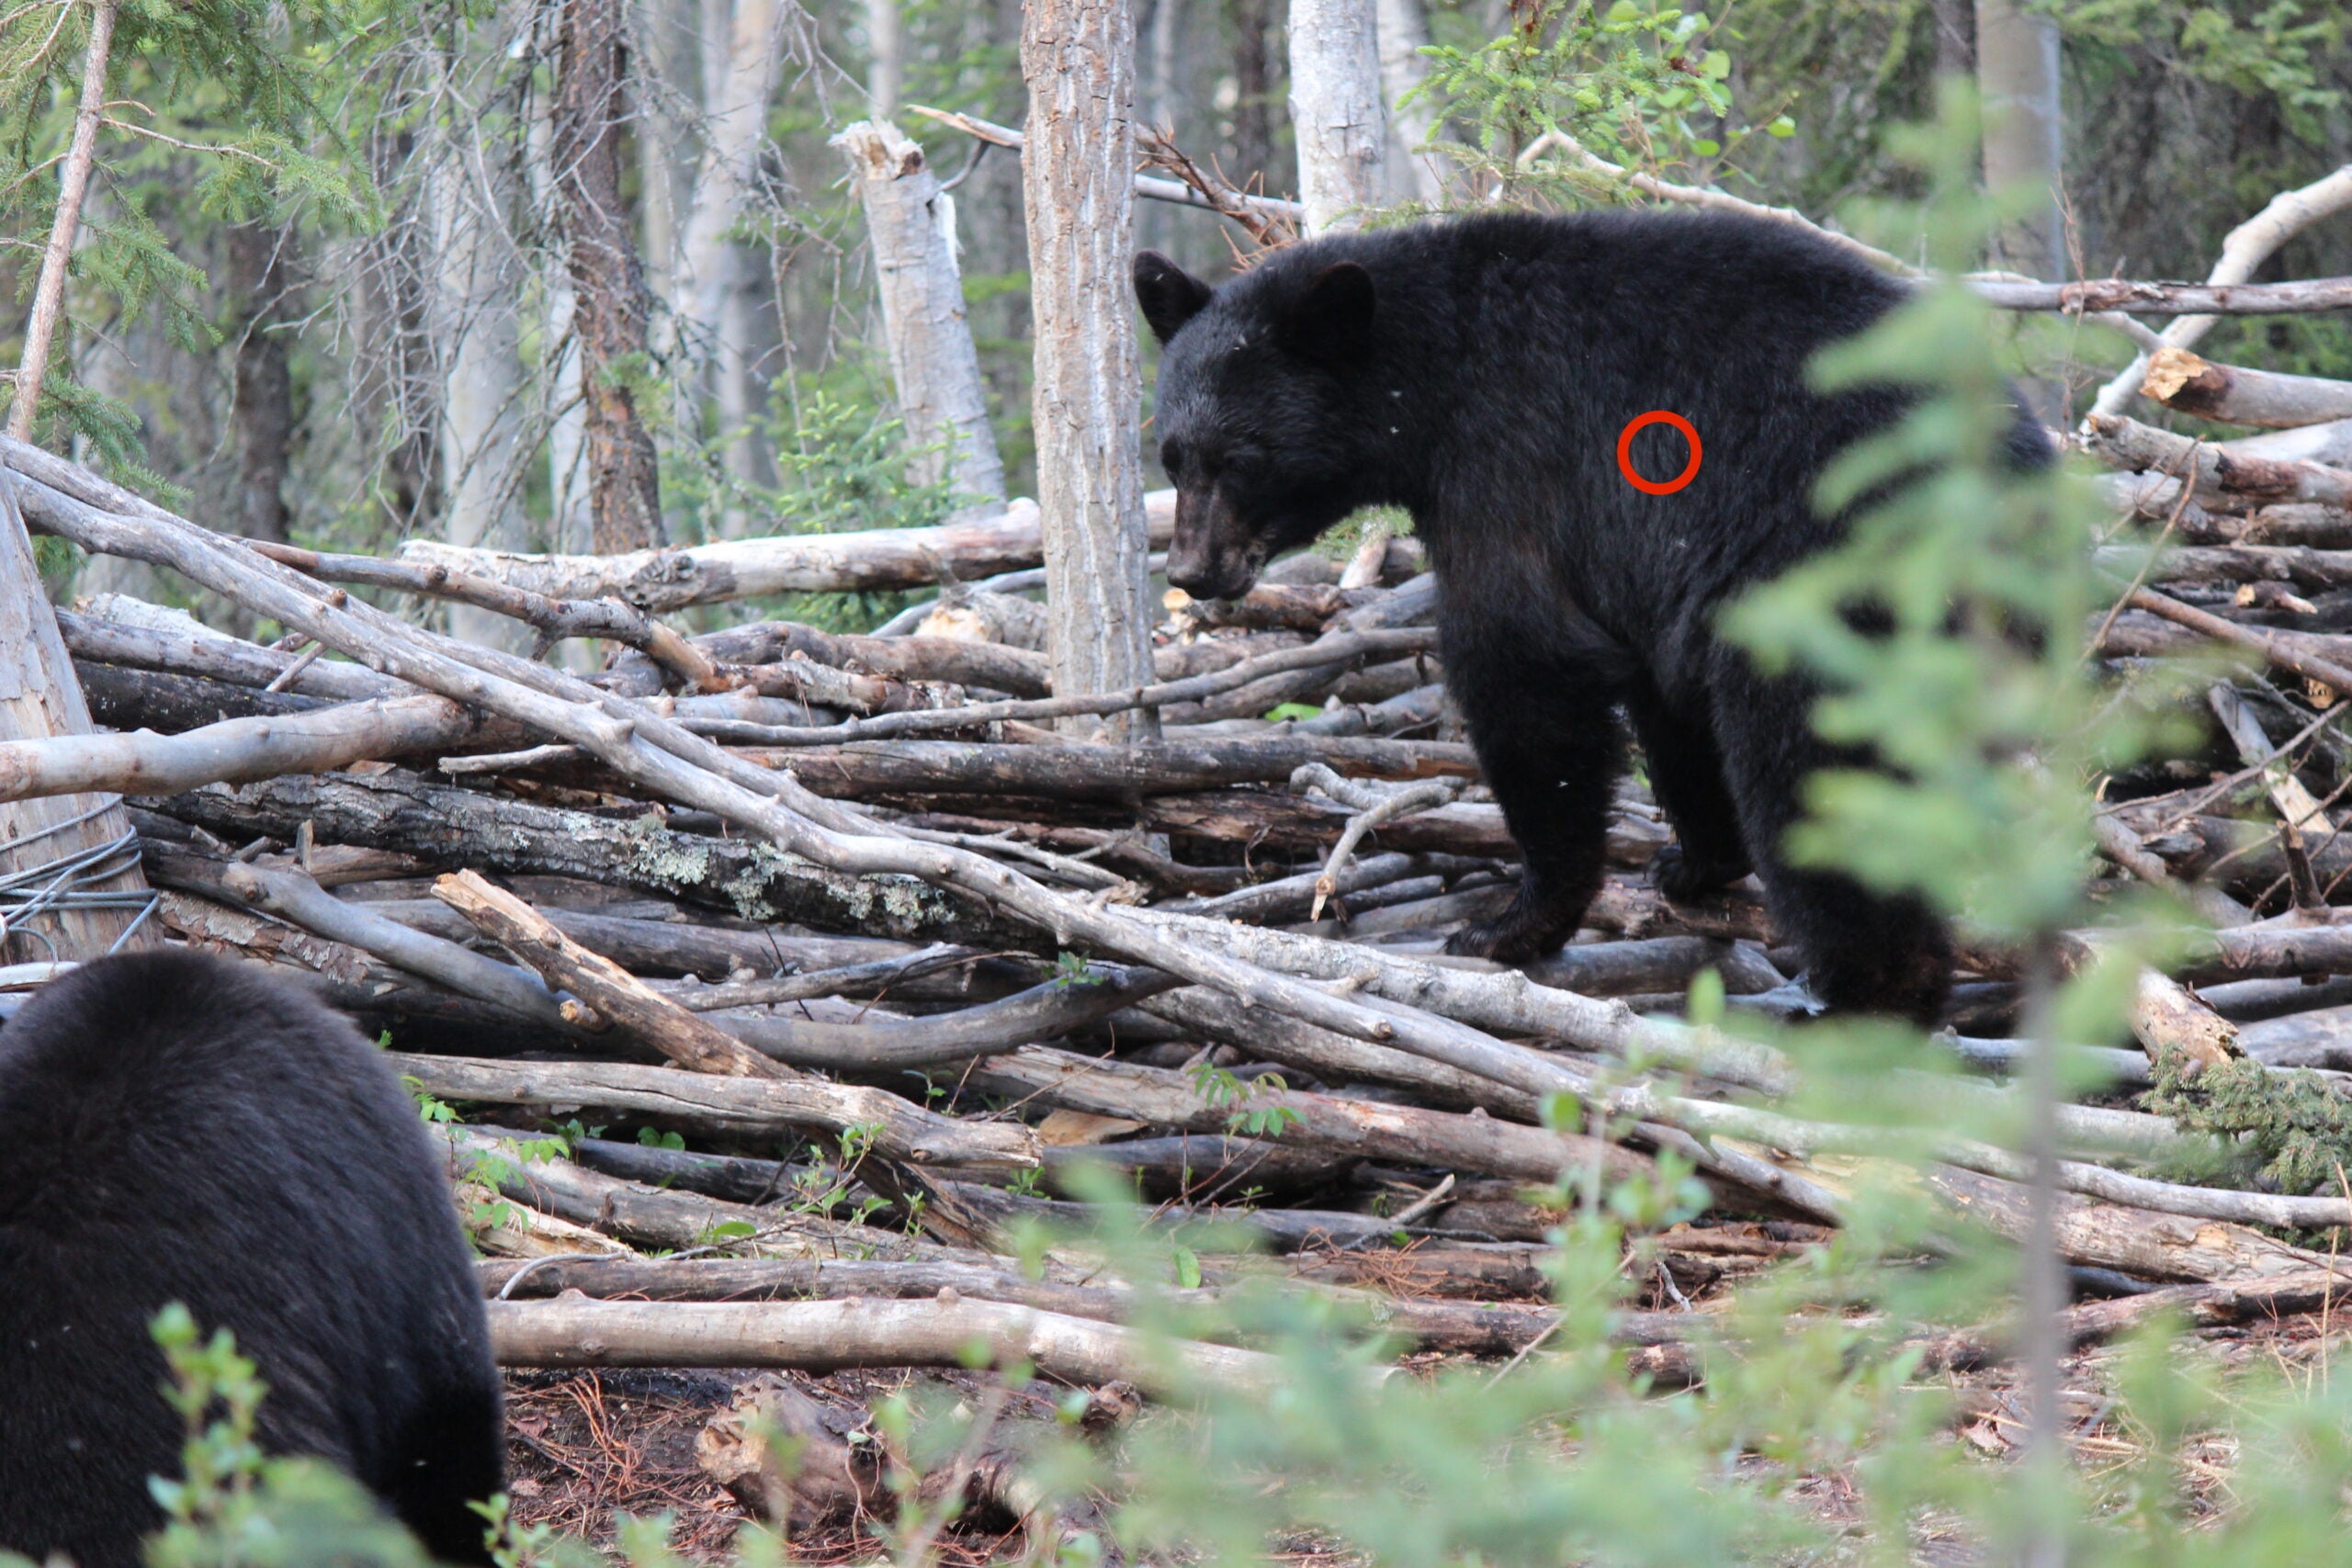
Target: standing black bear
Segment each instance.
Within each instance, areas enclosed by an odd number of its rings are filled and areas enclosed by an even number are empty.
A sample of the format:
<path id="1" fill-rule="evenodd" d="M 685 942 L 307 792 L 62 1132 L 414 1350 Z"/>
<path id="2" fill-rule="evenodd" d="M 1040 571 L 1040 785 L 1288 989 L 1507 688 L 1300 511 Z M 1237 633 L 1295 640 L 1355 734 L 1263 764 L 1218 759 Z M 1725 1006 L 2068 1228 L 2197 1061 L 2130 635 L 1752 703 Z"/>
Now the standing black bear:
<path id="1" fill-rule="evenodd" d="M 440 1559 L 486 1562 L 481 1521 L 466 1505 L 503 1489 L 502 1403 L 482 1308 L 439 1158 L 397 1077 L 341 1015 L 258 970 L 188 952 L 160 952 L 96 961 L 52 982 L 0 1031 L 0 1549 L 70 1555 L 81 1568 L 138 1568 L 141 1537 L 163 1523 L 146 1478 L 180 1473 L 181 1425 L 160 1393 L 167 1371 L 149 1328 L 159 1308 L 181 1302 L 204 1331 L 229 1328 L 266 1384 L 257 1437 L 270 1452 L 321 1456 L 358 1479 Z"/>
<path id="2" fill-rule="evenodd" d="M 1873 896 L 1846 877 L 1788 866 L 1779 852 L 1808 774 L 1842 757 L 1814 737 L 1804 682 L 1765 677 L 1713 630 L 1723 602 L 1837 540 L 1844 521 L 1815 514 L 1814 480 L 1839 448 L 1896 417 L 1905 396 L 1894 387 L 1825 396 L 1807 388 L 1804 367 L 1816 348 L 1869 326 L 1901 297 L 1902 286 L 1792 225 L 1731 217 L 1618 212 L 1565 217 L 1496 216 L 1313 242 L 1281 251 L 1216 290 L 1152 252 L 1136 258 L 1136 289 L 1163 353 L 1155 423 L 1179 504 L 1169 580 L 1204 598 L 1242 593 L 1272 553 L 1301 546 L 1361 505 L 1408 508 L 1442 584 L 1442 637 L 1449 683 L 1525 863 L 1518 900 L 1497 922 L 1459 933 L 1451 950 L 1518 962 L 1552 950 L 1572 934 L 1601 880 L 1608 801 L 1623 762 L 1618 707 L 1631 714 L 1656 794 L 1679 840 L 1655 869 L 1662 891 L 1688 898 L 1760 869 L 1776 919 L 1805 953 L 1815 990 L 1832 1006 L 1933 1017 L 1946 991 L 1947 939 L 1918 902 Z M 1630 421 L 1658 409 L 1689 420 L 1704 453 L 1694 479 L 1670 495 L 1645 493 L 1619 470 L 1618 440 Z M 1690 456 L 1681 436 L 1654 423 L 1633 439 L 1634 468 L 1652 482 L 1673 479 Z M 2025 462 L 2047 445 L 2022 416 L 2012 446 Z"/>

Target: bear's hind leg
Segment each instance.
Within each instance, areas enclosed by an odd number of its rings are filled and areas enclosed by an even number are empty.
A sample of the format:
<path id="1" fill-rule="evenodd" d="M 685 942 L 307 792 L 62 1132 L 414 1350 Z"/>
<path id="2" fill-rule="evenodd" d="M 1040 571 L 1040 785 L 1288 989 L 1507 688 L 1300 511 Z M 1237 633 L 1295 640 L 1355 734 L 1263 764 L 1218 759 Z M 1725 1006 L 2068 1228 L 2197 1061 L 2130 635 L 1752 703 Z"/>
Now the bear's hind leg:
<path id="1" fill-rule="evenodd" d="M 1807 961 L 1806 977 L 1815 995 L 1835 1012 L 1890 1012 L 1930 1028 L 1938 1021 L 1950 987 L 1951 941 L 1940 920 L 1917 897 L 1879 894 L 1843 874 L 1790 866 L 1782 848 L 1789 829 L 1804 815 L 1802 795 L 1807 777 L 1823 768 L 1867 766 L 1867 760 L 1821 742 L 1810 727 L 1811 690 L 1795 682 L 1763 680 L 1734 651 L 1721 650 L 1715 709 L 1727 780 L 1776 924 Z"/>
<path id="2" fill-rule="evenodd" d="M 1639 692 L 1627 704 L 1642 748 L 1652 794 L 1676 833 L 1676 842 L 1660 848 L 1650 867 L 1651 883 L 1671 901 L 1690 901 L 1742 879 L 1752 868 L 1735 802 L 1724 781 L 1724 762 L 1706 718 L 1690 719 L 1671 714 L 1656 692 Z"/>
<path id="3" fill-rule="evenodd" d="M 1544 678 L 1487 682 L 1463 681 L 1457 670 L 1454 695 L 1463 709 L 1484 776 L 1499 803 L 1523 861 L 1519 896 L 1499 919 L 1458 931 L 1446 944 L 1447 953 L 1519 964 L 1554 952 L 1568 940 L 1601 884 L 1611 794 L 1623 767 L 1623 743 L 1613 693 L 1601 680 L 1547 671 Z"/>

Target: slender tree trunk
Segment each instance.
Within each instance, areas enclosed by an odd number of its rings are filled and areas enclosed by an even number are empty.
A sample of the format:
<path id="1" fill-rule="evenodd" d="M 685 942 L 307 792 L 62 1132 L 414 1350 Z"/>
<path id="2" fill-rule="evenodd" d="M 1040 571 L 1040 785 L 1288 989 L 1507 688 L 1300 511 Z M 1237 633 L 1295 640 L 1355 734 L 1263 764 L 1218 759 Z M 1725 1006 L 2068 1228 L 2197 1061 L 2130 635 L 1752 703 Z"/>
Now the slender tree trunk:
<path id="1" fill-rule="evenodd" d="M 626 119 L 620 0 L 563 0 L 559 28 L 559 73 L 551 142 L 576 297 L 575 335 L 580 346 L 594 542 L 598 552 L 614 553 L 666 544 L 654 447 L 623 375 L 647 354 L 647 294 L 621 189 L 621 127 Z"/>
<path id="2" fill-rule="evenodd" d="M 1031 97 L 1023 172 L 1035 325 L 1034 423 L 1047 581 L 1049 656 L 1057 694 L 1100 693 L 1150 680 L 1148 567 L 1138 444 L 1141 390 L 1130 288 L 1135 155 L 1133 0 L 1029 0 L 1021 58 Z M 1129 715 L 1103 727 L 1117 739 L 1150 733 L 1142 715 Z"/>
<path id="3" fill-rule="evenodd" d="M 1378 205 L 1385 195 L 1383 168 L 1387 131 L 1382 102 L 1376 0 L 1290 0 L 1291 115 L 1298 150 L 1299 188 L 1310 234 L 1359 226 L 1362 212 Z"/>
<path id="4" fill-rule="evenodd" d="M 867 92 L 874 119 L 888 120 L 897 113 L 903 84 L 903 21 L 899 0 L 865 0 L 865 14 L 869 52 Z"/>
<path id="5" fill-rule="evenodd" d="M 773 467 L 751 424 L 763 401 L 755 381 L 763 330 L 759 309 L 759 277 L 747 249 L 728 237 L 752 205 L 761 158 L 769 144 L 765 118 L 781 76 L 788 28 L 796 12 L 783 0 L 736 0 L 731 8 L 716 0 L 706 10 L 707 26 L 724 17 L 728 28 L 715 58 L 706 58 L 704 151 L 680 244 L 677 302 L 690 321 L 688 347 L 707 367 L 731 473 L 751 484 L 773 481 Z"/>
<path id="6" fill-rule="evenodd" d="M 242 223 L 229 229 L 229 284 L 232 299 L 244 306 L 244 320 L 237 334 L 232 409 L 238 457 L 238 505 L 234 529 L 245 537 L 284 543 L 289 538 L 290 513 L 284 495 L 294 430 L 293 396 L 286 335 L 279 329 L 287 321 L 286 300 L 290 289 L 293 230 Z"/>
<path id="7" fill-rule="evenodd" d="M 59 202 L 36 286 L 34 304 L 26 330 L 24 352 L 18 369 L 7 433 L 17 440 L 31 440 L 40 392 L 62 313 L 68 270 L 95 158 L 96 138 L 103 113 L 113 30 L 119 8 L 118 0 L 96 0 L 92 12 L 80 99 L 74 131 L 61 173 Z"/>
<path id="8" fill-rule="evenodd" d="M 1425 100 L 1404 101 L 1427 77 L 1427 61 L 1419 51 L 1430 44 L 1425 0 L 1377 0 L 1378 52 L 1389 128 L 1387 181 L 1392 195 L 1434 205 L 1444 197 L 1443 164 L 1441 154 L 1415 151 L 1431 140 L 1436 129 L 1436 115 Z"/>
<path id="9" fill-rule="evenodd" d="M 635 0 L 633 14 L 637 51 L 631 58 L 633 106 L 638 115 L 639 206 L 643 265 L 650 294 L 656 299 L 673 299 L 680 225 L 688 208 L 695 170 L 697 128 L 693 122 L 702 99 L 702 8 L 698 0 Z"/>
<path id="10" fill-rule="evenodd" d="M 493 159 L 478 161 L 454 146 L 429 179 L 437 283 L 431 321 L 443 391 L 438 441 L 445 502 L 442 535 L 451 545 L 520 551 L 529 543 L 520 499 L 523 380 L 517 302 L 522 293 L 522 268 L 510 239 L 513 202 L 507 172 Z M 529 647 L 530 630 L 514 618 L 457 604 L 447 611 L 451 634 L 469 641 L 515 651 Z"/>
<path id="11" fill-rule="evenodd" d="M 1272 195 L 1273 134 L 1272 118 L 1272 73 L 1269 41 L 1272 26 L 1270 0 L 1227 0 L 1227 18 L 1233 36 L 1233 74 L 1235 100 L 1232 111 L 1231 160 L 1227 172 L 1236 184 L 1248 186 L 1255 180 Z"/>
<path id="12" fill-rule="evenodd" d="M 890 361 L 908 446 L 913 450 L 909 474 L 920 484 L 946 480 L 958 499 L 1001 501 L 1005 494 L 1004 472 L 989 419 L 985 392 L 966 312 L 951 234 L 952 209 L 918 146 L 891 123 L 868 121 L 852 126 L 833 140 L 844 156 L 865 212 Z"/>
<path id="13" fill-rule="evenodd" d="M 2022 0 L 1975 0 L 1977 70 L 1984 110 L 1984 175 L 1989 189 L 2030 188 L 2039 193 L 2035 208 L 2001 234 L 1995 259 L 1997 266 L 2043 279 L 2061 279 L 2068 275 L 2057 198 L 2063 164 L 2059 77 L 2059 40 L 2055 22 L 2028 13 Z"/>

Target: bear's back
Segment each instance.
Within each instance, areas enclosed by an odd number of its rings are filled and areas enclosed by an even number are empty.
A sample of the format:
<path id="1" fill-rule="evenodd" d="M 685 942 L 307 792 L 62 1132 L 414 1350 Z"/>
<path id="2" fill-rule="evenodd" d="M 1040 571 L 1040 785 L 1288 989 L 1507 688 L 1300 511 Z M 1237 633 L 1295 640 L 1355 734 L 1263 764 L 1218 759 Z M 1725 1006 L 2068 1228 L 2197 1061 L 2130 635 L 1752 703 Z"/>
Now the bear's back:
<path id="1" fill-rule="evenodd" d="M 0 1546 L 35 1553 L 63 1549 L 87 1568 L 134 1562 L 137 1527 L 156 1522 L 144 1477 L 179 1472 L 179 1426 L 157 1392 L 165 1370 L 148 1326 L 165 1303 L 183 1303 L 204 1332 L 228 1327 L 267 1386 L 259 1437 L 269 1450 L 321 1456 L 398 1504 L 421 1430 L 454 1416 L 453 1459 L 495 1480 L 496 1383 L 470 1268 L 433 1146 L 395 1075 L 346 1021 L 301 990 L 241 964 L 176 950 L 100 960 L 51 983 L 0 1032 Z"/>

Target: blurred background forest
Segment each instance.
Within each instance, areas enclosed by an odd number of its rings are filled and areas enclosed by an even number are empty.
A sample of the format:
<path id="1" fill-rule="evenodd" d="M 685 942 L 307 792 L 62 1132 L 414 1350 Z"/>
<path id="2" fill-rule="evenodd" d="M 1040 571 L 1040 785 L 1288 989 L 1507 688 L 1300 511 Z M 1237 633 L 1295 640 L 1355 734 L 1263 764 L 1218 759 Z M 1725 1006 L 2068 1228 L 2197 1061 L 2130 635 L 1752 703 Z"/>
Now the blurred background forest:
<path id="1" fill-rule="evenodd" d="M 126 7 L 116 73 L 136 85 L 108 107 L 52 393 L 77 450 L 223 531 L 359 551 L 421 536 L 529 549 L 590 548 L 574 312 L 555 181 L 559 0 L 410 6 L 376 0 L 212 1 L 153 13 Z M 1020 160 L 914 111 L 921 105 L 1018 126 L 1024 113 L 1018 0 L 596 0 L 622 29 L 620 194 L 650 303 L 644 350 L 619 358 L 660 458 L 662 518 L 669 541 L 937 521 L 958 500 L 900 436 L 863 217 L 833 138 L 854 120 L 888 117 L 919 142 L 951 193 L 963 288 L 1010 494 L 1034 494 L 1029 298 Z M 1831 220 L 1858 197 L 1905 193 L 1883 142 L 1891 128 L 1929 117 L 1936 73 L 1975 71 L 1980 26 L 1972 0 L 1736 0 L 1724 10 L 1489 0 L 1380 0 L 1393 216 L 1501 199 L 1555 206 L 1624 200 L 1625 190 L 1516 156 L 1547 126 L 1620 163 Z M 2352 158 L 2352 19 L 2323 0 L 2035 0 L 2018 25 L 2053 21 L 2060 38 L 2065 272 L 2076 276 L 2200 276 L 2225 232 L 2273 195 Z M 1271 0 L 1136 0 L 1136 118 L 1233 186 L 1286 197 L 1297 186 L 1283 7 Z M 75 97 L 80 12 L 32 6 L 0 19 L 7 150 L 0 158 L 0 296 L 28 298 Z M 2304 315 L 2226 322 L 2208 351 L 2238 365 L 2343 375 L 2352 355 L 2342 319 Z M 1255 242 L 1206 210 L 1143 201 L 1136 239 L 1217 276 Z M 2352 273 L 2352 231 L 2323 224 L 2289 242 L 2260 278 Z M 74 587 L 164 592 L 135 566 L 88 566 Z M 0 329 L 0 365 L 19 360 L 21 312 Z"/>

